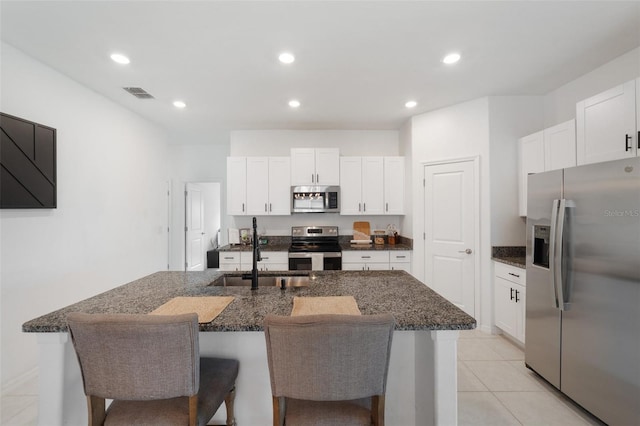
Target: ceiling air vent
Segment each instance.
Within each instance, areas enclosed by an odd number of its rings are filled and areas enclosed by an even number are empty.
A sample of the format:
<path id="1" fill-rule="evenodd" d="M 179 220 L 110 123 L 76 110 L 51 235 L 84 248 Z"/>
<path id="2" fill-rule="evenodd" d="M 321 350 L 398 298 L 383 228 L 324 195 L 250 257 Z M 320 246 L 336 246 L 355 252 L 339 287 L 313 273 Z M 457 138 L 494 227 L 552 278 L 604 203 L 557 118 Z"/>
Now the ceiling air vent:
<path id="1" fill-rule="evenodd" d="M 154 97 L 143 89 L 138 87 L 124 87 L 123 89 L 137 98 L 142 99 L 154 99 Z"/>

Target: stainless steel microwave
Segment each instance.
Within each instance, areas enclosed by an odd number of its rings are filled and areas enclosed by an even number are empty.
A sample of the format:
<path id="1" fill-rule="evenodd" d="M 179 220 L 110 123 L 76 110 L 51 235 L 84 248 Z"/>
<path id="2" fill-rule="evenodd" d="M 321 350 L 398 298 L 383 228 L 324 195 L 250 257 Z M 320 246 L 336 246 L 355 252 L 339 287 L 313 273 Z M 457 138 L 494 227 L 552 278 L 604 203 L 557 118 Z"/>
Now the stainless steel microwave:
<path id="1" fill-rule="evenodd" d="M 336 213 L 340 211 L 339 205 L 340 189 L 338 186 L 291 186 L 291 213 L 317 213 L 332 212 Z"/>

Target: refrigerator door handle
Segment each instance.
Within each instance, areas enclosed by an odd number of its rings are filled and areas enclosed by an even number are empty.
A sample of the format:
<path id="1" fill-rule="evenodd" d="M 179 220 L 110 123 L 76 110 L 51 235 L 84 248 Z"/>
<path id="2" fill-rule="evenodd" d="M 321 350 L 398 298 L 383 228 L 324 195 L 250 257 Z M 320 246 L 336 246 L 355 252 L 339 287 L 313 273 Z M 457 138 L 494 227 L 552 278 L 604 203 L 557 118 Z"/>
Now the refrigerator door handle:
<path id="1" fill-rule="evenodd" d="M 559 308 L 558 292 L 556 280 L 556 270 L 557 266 L 556 261 L 557 228 L 558 218 L 558 211 L 560 200 L 556 199 L 553 202 L 551 216 L 551 225 L 549 247 L 549 269 L 553 293 L 553 305 L 557 308 Z"/>
<path id="2" fill-rule="evenodd" d="M 566 218 L 567 200 L 562 198 L 559 202 L 557 217 L 557 222 L 555 238 L 555 246 L 553 262 L 554 264 L 554 284 L 556 291 L 556 300 L 557 306 L 562 311 L 568 310 L 568 303 L 566 303 L 565 294 L 565 284 L 563 280 L 563 269 L 563 262 L 564 232 L 565 216 Z"/>

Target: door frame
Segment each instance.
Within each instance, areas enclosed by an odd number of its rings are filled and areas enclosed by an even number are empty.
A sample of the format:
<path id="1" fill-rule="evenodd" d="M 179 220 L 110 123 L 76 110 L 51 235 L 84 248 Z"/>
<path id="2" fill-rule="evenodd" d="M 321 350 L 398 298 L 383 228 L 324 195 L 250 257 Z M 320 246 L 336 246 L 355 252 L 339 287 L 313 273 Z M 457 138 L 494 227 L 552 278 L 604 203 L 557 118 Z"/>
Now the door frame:
<path id="1" fill-rule="evenodd" d="M 180 235 L 182 255 L 180 261 L 179 269 L 183 271 L 187 270 L 186 262 L 187 258 L 187 233 L 186 229 L 187 219 L 187 198 L 186 194 L 187 190 L 187 184 L 218 184 L 219 188 L 220 228 L 219 227 L 217 236 L 218 242 L 218 247 L 224 245 L 222 242 L 222 230 L 225 223 L 225 219 L 226 203 L 226 188 L 222 181 L 218 180 L 191 180 L 182 182 L 183 186 L 181 190 L 180 200 L 180 204 L 182 212 L 181 228 L 178 231 Z M 207 268 L 207 250 L 204 248 L 204 259 L 205 271 Z M 207 212 L 205 207 L 204 215 L 206 216 Z"/>
<path id="2" fill-rule="evenodd" d="M 481 222 L 480 217 L 481 213 L 480 194 L 481 189 L 480 174 L 480 156 L 473 156 L 469 157 L 465 157 L 426 162 L 421 162 L 423 184 L 421 193 L 422 203 L 422 214 L 421 221 L 423 237 L 422 242 L 423 260 L 422 258 L 423 268 L 422 275 L 426 280 L 426 259 L 428 254 L 426 248 L 426 223 L 425 219 L 426 213 L 426 204 L 425 191 L 426 181 L 425 168 L 431 166 L 451 164 L 466 162 L 472 162 L 474 167 L 474 197 L 473 204 L 475 212 L 474 216 L 474 245 L 473 249 L 476 256 L 474 256 L 474 316 L 479 323 L 481 304 L 481 288 L 480 284 L 481 278 L 481 248 L 480 240 Z"/>

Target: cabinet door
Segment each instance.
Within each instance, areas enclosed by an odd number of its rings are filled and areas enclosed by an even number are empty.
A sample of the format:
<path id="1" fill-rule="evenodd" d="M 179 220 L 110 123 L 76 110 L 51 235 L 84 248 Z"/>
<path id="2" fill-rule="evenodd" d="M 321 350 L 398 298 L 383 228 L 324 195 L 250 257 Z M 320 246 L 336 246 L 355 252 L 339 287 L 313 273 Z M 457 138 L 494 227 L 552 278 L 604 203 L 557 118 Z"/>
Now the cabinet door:
<path id="1" fill-rule="evenodd" d="M 404 215 L 405 168 L 404 157 L 384 157 L 384 214 L 400 215 Z"/>
<path id="2" fill-rule="evenodd" d="M 398 270 L 405 271 L 409 273 L 411 273 L 411 263 L 409 262 L 397 263 L 399 262 L 390 262 L 390 270 Z"/>
<path id="3" fill-rule="evenodd" d="M 269 215 L 291 215 L 291 187 L 290 178 L 291 172 L 290 161 L 290 157 L 269 157 L 269 176 L 268 180 L 269 186 Z"/>
<path id="4" fill-rule="evenodd" d="M 575 120 L 571 120 L 544 130 L 544 144 L 545 166 L 545 171 L 561 169 L 576 166 L 576 149 L 575 126 Z"/>
<path id="5" fill-rule="evenodd" d="M 363 206 L 362 210 L 363 214 L 372 215 L 377 215 L 384 214 L 384 166 L 383 157 L 362 157 L 362 198 Z"/>
<path id="6" fill-rule="evenodd" d="M 635 110 L 636 100 L 635 80 L 633 80 L 577 103 L 576 112 L 577 164 L 580 165 L 608 161 L 636 156 L 637 151 L 636 114 Z"/>
<path id="7" fill-rule="evenodd" d="M 338 148 L 317 148 L 315 151 L 315 183 L 322 185 L 340 185 L 340 173 L 339 150 Z"/>
<path id="8" fill-rule="evenodd" d="M 291 148 L 291 185 L 310 185 L 315 183 L 315 150 L 312 148 Z"/>
<path id="9" fill-rule="evenodd" d="M 252 215 L 268 215 L 269 191 L 269 161 L 267 157 L 247 157 L 247 191 L 247 198 L 246 202 L 247 208 L 247 214 Z"/>
<path id="10" fill-rule="evenodd" d="M 389 270 L 390 268 L 390 264 L 388 263 L 367 263 L 365 266 L 365 270 L 372 271 Z"/>
<path id="11" fill-rule="evenodd" d="M 515 292 L 513 289 L 514 285 L 510 282 L 500 277 L 494 277 L 494 301 L 495 325 L 505 332 L 515 337 L 516 335 L 516 305 L 512 299 L 515 298 Z"/>
<path id="12" fill-rule="evenodd" d="M 246 157 L 227 157 L 227 211 L 229 215 L 246 215 L 246 184 L 247 180 L 246 171 Z"/>
<path id="13" fill-rule="evenodd" d="M 527 183 L 528 175 L 545 171 L 544 138 L 544 132 L 541 131 L 525 137 L 519 139 L 519 210 L 520 216 L 526 216 L 527 208 Z"/>
<path id="14" fill-rule="evenodd" d="M 362 172 L 361 157 L 340 157 L 340 215 L 357 215 L 361 214 L 362 208 Z"/>
<path id="15" fill-rule="evenodd" d="M 342 270 L 347 271 L 360 271 L 365 270 L 365 263 L 345 263 L 343 262 L 342 266 Z"/>
<path id="16" fill-rule="evenodd" d="M 514 300 L 516 307 L 516 328 L 514 337 L 519 340 L 523 343 L 525 343 L 525 329 L 526 307 L 526 287 L 522 286 L 523 285 L 513 284 L 514 291 L 517 291 L 516 296 L 517 296 Z"/>

